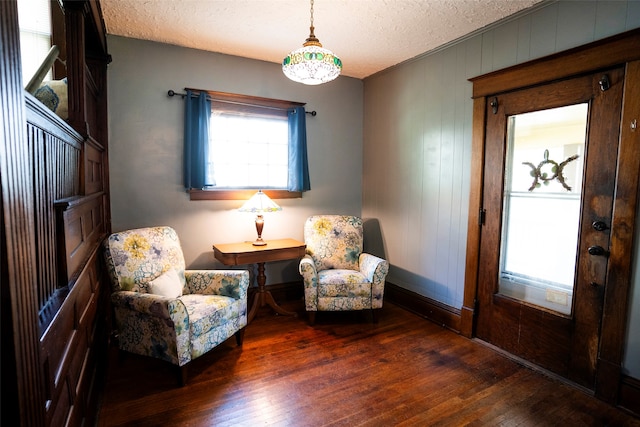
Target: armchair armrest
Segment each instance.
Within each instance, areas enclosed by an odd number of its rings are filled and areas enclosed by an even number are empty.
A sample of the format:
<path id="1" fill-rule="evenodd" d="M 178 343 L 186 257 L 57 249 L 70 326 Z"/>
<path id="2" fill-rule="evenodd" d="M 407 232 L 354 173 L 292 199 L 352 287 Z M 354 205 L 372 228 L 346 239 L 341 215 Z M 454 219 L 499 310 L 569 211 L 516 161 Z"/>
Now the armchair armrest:
<path id="1" fill-rule="evenodd" d="M 383 259 L 367 253 L 361 253 L 359 261 L 361 273 L 372 282 L 371 309 L 382 308 L 386 275 L 388 274 L 389 265 L 387 261 Z"/>
<path id="2" fill-rule="evenodd" d="M 312 257 L 308 254 L 303 257 L 299 263 L 299 272 L 303 277 L 304 282 L 305 286 L 317 286 L 317 271 Z"/>
<path id="3" fill-rule="evenodd" d="M 360 271 L 370 281 L 375 284 L 384 283 L 388 270 L 389 266 L 387 261 L 383 259 L 367 253 L 361 253 L 359 259 Z"/>
<path id="4" fill-rule="evenodd" d="M 138 354 L 147 355 L 160 358 L 181 366 L 191 360 L 189 336 L 189 319 L 186 307 L 181 300 L 157 295 L 130 291 L 119 291 L 112 293 L 111 297 L 116 323 L 119 329 L 120 348 Z M 156 334 L 151 339 L 151 335 L 144 331 L 154 330 Z"/>
<path id="5" fill-rule="evenodd" d="M 235 299 L 246 299 L 250 279 L 248 270 L 185 270 L 186 288 L 187 294 L 221 295 L 231 297 Z"/>
<path id="6" fill-rule="evenodd" d="M 118 291 L 111 294 L 112 305 L 116 308 L 122 308 L 151 316 L 167 319 L 171 319 L 171 312 L 176 304 L 184 304 L 176 299 L 153 294 L 130 291 Z"/>
<path id="7" fill-rule="evenodd" d="M 305 309 L 308 311 L 318 311 L 318 275 L 313 258 L 307 254 L 301 260 L 299 264 L 299 272 L 303 277 L 305 298 Z"/>
<path id="8" fill-rule="evenodd" d="M 116 311 L 126 310 L 149 316 L 172 321 L 174 324 L 177 332 L 180 333 L 182 327 L 188 327 L 188 316 L 185 305 L 181 300 L 153 294 L 135 292 L 131 291 L 118 291 L 111 294 L 112 305 Z"/>

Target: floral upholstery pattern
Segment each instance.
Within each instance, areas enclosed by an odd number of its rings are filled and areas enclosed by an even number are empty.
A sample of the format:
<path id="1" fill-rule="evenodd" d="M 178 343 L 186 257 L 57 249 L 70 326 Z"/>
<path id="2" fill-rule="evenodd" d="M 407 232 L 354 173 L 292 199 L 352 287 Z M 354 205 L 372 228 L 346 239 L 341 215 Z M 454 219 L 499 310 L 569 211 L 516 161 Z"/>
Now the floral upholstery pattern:
<path id="1" fill-rule="evenodd" d="M 386 260 L 363 252 L 363 223 L 361 218 L 353 216 L 335 215 L 316 215 L 307 219 L 304 226 L 304 237 L 307 253 L 298 266 L 304 282 L 305 307 L 308 312 L 325 311 L 345 311 L 381 308 L 383 303 L 384 285 L 389 266 Z"/>
<path id="2" fill-rule="evenodd" d="M 162 359 L 178 366 L 182 366 L 212 349 L 245 327 L 247 323 L 247 291 L 249 284 L 249 272 L 241 270 L 185 270 L 185 261 L 177 234 L 171 227 L 149 227 L 114 233 L 104 241 L 104 251 L 107 268 L 111 281 L 115 326 L 118 331 L 118 345 L 121 350 Z M 183 295 L 177 298 L 170 298 L 149 293 L 148 283 L 173 267 L 183 284 Z"/>

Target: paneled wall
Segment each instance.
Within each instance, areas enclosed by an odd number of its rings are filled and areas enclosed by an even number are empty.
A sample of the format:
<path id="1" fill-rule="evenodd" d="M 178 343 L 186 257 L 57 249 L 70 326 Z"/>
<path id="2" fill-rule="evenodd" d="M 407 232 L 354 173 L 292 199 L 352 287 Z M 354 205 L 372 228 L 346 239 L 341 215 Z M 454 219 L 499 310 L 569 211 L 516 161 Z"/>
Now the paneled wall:
<path id="1" fill-rule="evenodd" d="M 461 307 L 463 292 L 469 183 L 469 167 L 471 140 L 471 86 L 465 81 L 468 76 L 479 72 L 478 65 L 480 42 L 476 40 L 470 43 L 456 45 L 447 50 L 419 61 L 415 61 L 365 80 L 364 156 L 363 193 L 363 216 L 377 218 L 380 222 L 387 256 L 392 266 L 388 281 L 451 306 Z"/>
<path id="2" fill-rule="evenodd" d="M 469 78 L 591 42 L 615 34 L 640 27 L 640 1 L 558 1 L 540 6 L 434 52 L 365 79 L 364 151 L 363 192 L 363 217 L 375 217 L 380 221 L 385 248 L 391 265 L 388 281 L 421 295 L 455 308 L 462 307 L 468 209 L 472 111 L 471 86 Z M 636 347 L 629 349 L 631 354 L 640 354 L 640 342 L 630 340 Z M 640 302 L 637 296 L 631 311 L 640 312 Z M 630 371 L 640 378 L 640 365 Z M 630 330 L 638 336 L 640 330 Z M 628 356 L 627 363 L 634 364 Z"/>

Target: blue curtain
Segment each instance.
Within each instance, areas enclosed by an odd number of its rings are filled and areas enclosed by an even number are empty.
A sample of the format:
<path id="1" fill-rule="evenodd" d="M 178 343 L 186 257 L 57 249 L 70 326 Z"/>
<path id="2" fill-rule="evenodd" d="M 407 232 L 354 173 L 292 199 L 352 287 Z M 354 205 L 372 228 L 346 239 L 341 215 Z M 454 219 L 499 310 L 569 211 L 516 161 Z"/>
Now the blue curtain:
<path id="1" fill-rule="evenodd" d="M 201 189 L 208 185 L 214 184 L 207 182 L 207 170 L 209 139 L 209 129 L 211 109 L 211 103 L 206 93 L 200 92 L 198 96 L 193 95 L 192 91 L 187 90 L 187 95 L 185 105 L 184 172 L 184 185 L 187 190 L 192 189 Z"/>
<path id="2" fill-rule="evenodd" d="M 296 107 L 288 110 L 289 139 L 288 143 L 289 150 L 288 171 L 289 169 L 288 184 L 288 191 L 298 191 L 302 192 L 310 190 L 310 183 L 308 167 L 306 126 L 306 115 L 304 107 Z"/>

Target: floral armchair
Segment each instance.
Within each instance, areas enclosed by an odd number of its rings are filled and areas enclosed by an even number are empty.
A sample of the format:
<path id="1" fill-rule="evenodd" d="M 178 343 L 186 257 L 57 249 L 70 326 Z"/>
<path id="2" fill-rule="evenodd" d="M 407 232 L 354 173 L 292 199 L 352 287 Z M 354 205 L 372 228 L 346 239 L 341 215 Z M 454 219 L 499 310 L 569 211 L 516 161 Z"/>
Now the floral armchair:
<path id="1" fill-rule="evenodd" d="M 185 263 L 179 239 L 174 229 L 165 226 L 136 229 L 114 233 L 104 241 L 104 251 L 107 268 L 111 280 L 112 292 L 111 298 L 119 350 L 161 359 L 178 366 L 181 385 L 187 380 L 186 364 L 207 352 L 235 334 L 238 345 L 242 345 L 244 328 L 247 324 L 247 291 L 249 284 L 249 272 L 241 270 L 185 270 Z"/>
<path id="2" fill-rule="evenodd" d="M 385 280 L 389 268 L 387 260 L 363 252 L 363 223 L 361 218 L 353 216 L 331 215 L 316 215 L 308 218 L 304 226 L 304 237 L 307 255 L 299 262 L 299 272 L 303 276 L 305 305 L 311 325 L 315 323 L 315 316 L 318 311 L 346 311 L 372 309 L 374 323 L 377 320 L 374 309 L 382 308 Z"/>

